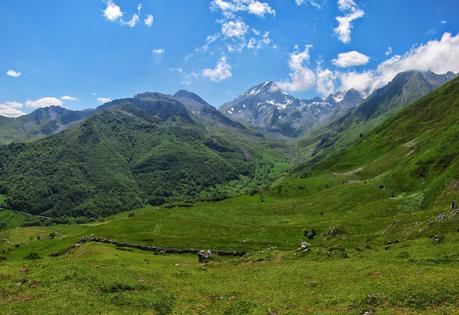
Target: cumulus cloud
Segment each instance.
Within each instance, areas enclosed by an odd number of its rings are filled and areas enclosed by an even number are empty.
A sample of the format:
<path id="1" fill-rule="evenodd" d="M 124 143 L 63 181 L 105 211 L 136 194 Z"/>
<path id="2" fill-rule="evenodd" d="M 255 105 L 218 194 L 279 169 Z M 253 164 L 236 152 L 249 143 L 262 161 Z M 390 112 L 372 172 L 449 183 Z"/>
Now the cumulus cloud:
<path id="1" fill-rule="evenodd" d="M 374 81 L 374 76 L 371 71 L 359 72 L 351 71 L 352 72 L 347 72 L 343 73 L 338 71 L 337 76 L 339 79 L 341 84 L 340 89 L 342 91 L 346 91 L 351 89 L 355 89 L 362 92 L 367 92 L 367 93 L 371 92 L 369 89 L 372 85 Z"/>
<path id="2" fill-rule="evenodd" d="M 163 48 L 157 48 L 152 50 L 152 54 L 159 60 L 164 54 L 165 53 L 165 49 Z"/>
<path id="3" fill-rule="evenodd" d="M 66 95 L 66 96 L 61 97 L 61 100 L 64 101 L 78 101 L 78 98 L 71 96 Z"/>
<path id="4" fill-rule="evenodd" d="M 106 7 L 104 11 L 103 12 L 104 17 L 108 20 L 112 22 L 114 22 L 121 18 L 123 15 L 123 13 L 120 7 L 115 3 L 111 0 L 107 0 L 106 3 Z"/>
<path id="5" fill-rule="evenodd" d="M 17 78 L 21 76 L 22 74 L 23 73 L 13 70 L 12 71 L 11 69 L 7 71 L 6 74 L 11 77 Z"/>
<path id="6" fill-rule="evenodd" d="M 154 19 L 153 15 L 150 14 L 149 16 L 148 14 L 144 20 L 145 25 L 149 27 L 151 27 L 153 25 Z"/>
<path id="7" fill-rule="evenodd" d="M 313 7 L 318 9 L 322 9 L 324 0 L 295 0 L 296 5 L 299 6 L 303 4 L 307 4 Z"/>
<path id="8" fill-rule="evenodd" d="M 231 69 L 231 65 L 227 63 L 227 61 L 226 57 L 222 56 L 215 67 L 216 68 L 207 68 L 203 70 L 202 71 L 202 76 L 211 80 L 215 82 L 219 82 L 226 79 L 230 78 L 232 75 Z"/>
<path id="9" fill-rule="evenodd" d="M 275 11 L 268 3 L 255 0 L 212 0 L 210 6 L 211 10 L 216 11 L 221 11 L 224 16 L 228 18 L 233 18 L 237 12 L 246 12 L 260 17 L 264 17 L 266 15 L 274 15 L 277 13 Z"/>
<path id="10" fill-rule="evenodd" d="M 389 46 L 386 51 L 385 54 L 387 56 L 392 54 L 392 48 L 393 47 Z"/>
<path id="11" fill-rule="evenodd" d="M 140 2 L 137 6 L 137 12 L 133 14 L 129 20 L 123 19 L 124 13 L 120 6 L 113 1 L 115 0 L 105 0 L 106 7 L 103 11 L 103 15 L 108 21 L 113 22 L 118 22 L 118 24 L 132 28 L 133 28 L 140 23 L 142 15 L 142 5 Z M 152 15 L 148 13 L 143 21 L 146 26 L 149 27 L 153 26 L 154 19 Z"/>
<path id="12" fill-rule="evenodd" d="M 292 92 L 300 92 L 315 88 L 318 93 L 325 96 L 337 91 L 346 91 L 350 89 L 356 89 L 364 94 L 368 94 L 390 82 L 400 72 L 411 70 L 430 71 L 440 74 L 451 71 L 459 74 L 459 34 L 455 36 L 449 33 L 444 33 L 440 39 L 431 40 L 426 43 L 413 48 L 402 55 L 395 55 L 385 60 L 375 68 L 362 71 L 345 71 L 341 69 L 352 65 L 362 64 L 368 62 L 365 55 L 361 56 L 356 52 L 339 54 L 332 62 L 337 68 L 331 69 L 323 69 L 320 65 L 313 69 L 309 66 L 311 46 L 307 45 L 303 51 L 299 51 L 297 46 L 289 56 L 290 79 L 276 83 L 281 89 Z"/>
<path id="13" fill-rule="evenodd" d="M 256 0 L 212 0 L 210 4 L 210 9 L 223 15 L 222 19 L 216 20 L 216 22 L 221 24 L 219 33 L 207 36 L 205 44 L 201 47 L 195 49 L 195 53 L 206 51 L 212 46 L 218 46 L 219 50 L 225 49 L 229 52 L 240 52 L 245 49 L 256 50 L 271 44 L 274 48 L 273 40 L 269 37 L 269 32 L 259 31 L 247 24 L 242 17 L 242 13 L 263 17 L 270 15 L 275 16 L 276 12 L 268 3 Z M 186 57 L 187 60 L 195 54 L 191 54 Z"/>
<path id="14" fill-rule="evenodd" d="M 323 70 L 319 68 L 316 72 L 316 86 L 317 92 L 324 96 L 328 96 L 329 95 L 335 91 L 335 84 L 334 82 L 336 77 L 334 73 L 332 71 L 328 69 Z"/>
<path id="15" fill-rule="evenodd" d="M 257 36 L 255 37 L 251 37 L 248 42 L 247 44 L 247 48 L 252 49 L 260 49 L 265 46 L 269 45 L 273 42 L 272 41 L 270 37 L 269 38 L 270 32 L 267 31 L 262 34 L 258 31 L 253 29 L 253 33 Z"/>
<path id="16" fill-rule="evenodd" d="M 311 45 L 306 45 L 303 51 L 298 51 L 292 52 L 289 56 L 289 65 L 290 71 L 289 76 L 289 80 L 283 81 L 277 83 L 280 88 L 287 91 L 293 92 L 297 92 L 306 90 L 314 86 L 316 77 L 314 71 L 306 64 L 309 62 L 310 56 L 309 52 L 312 47 Z"/>
<path id="17" fill-rule="evenodd" d="M 8 102 L 0 103 L 0 116 L 11 117 L 18 117 L 26 114 L 20 110 L 23 108 L 23 104 L 18 102 L 12 101 L 6 101 Z"/>
<path id="18" fill-rule="evenodd" d="M 103 104 L 109 102 L 113 101 L 112 100 L 111 98 L 103 97 L 98 97 L 97 100 L 98 103 Z"/>
<path id="19" fill-rule="evenodd" d="M 389 82 L 399 73 L 405 71 L 412 70 L 431 71 L 437 73 L 444 73 L 451 71 L 456 73 L 459 72 L 459 35 L 454 36 L 449 33 L 444 33 L 441 39 L 428 41 L 427 43 L 413 48 L 402 55 L 395 55 L 378 65 L 375 70 L 369 70 L 361 73 L 353 72 L 342 75 L 341 77 L 342 91 L 351 86 L 362 91 L 366 89 L 370 91 L 383 86 Z"/>
<path id="20" fill-rule="evenodd" d="M 338 26 L 333 30 L 338 37 L 341 42 L 345 43 L 349 43 L 351 39 L 351 31 L 352 27 L 353 27 L 351 23 L 355 20 L 364 16 L 364 11 L 358 8 L 356 4 L 353 0 L 338 0 L 338 6 L 341 11 L 346 14 L 342 16 L 335 17 L 338 22 Z"/>
<path id="21" fill-rule="evenodd" d="M 248 26 L 242 20 L 239 20 L 235 21 L 229 21 L 222 24 L 221 29 L 221 33 L 226 37 L 231 38 L 236 37 L 240 37 L 244 36 L 247 32 L 248 30 Z"/>
<path id="22" fill-rule="evenodd" d="M 26 106 L 32 108 L 40 108 L 52 106 L 61 106 L 63 105 L 63 101 L 55 97 L 45 97 L 35 100 L 27 100 L 25 103 Z"/>
<path id="23" fill-rule="evenodd" d="M 347 67 L 363 65 L 368 63 L 370 58 L 367 56 L 359 52 L 354 50 L 355 51 L 351 51 L 343 53 L 339 53 L 337 57 L 331 61 L 335 65 L 342 68 L 346 68 Z"/>
<path id="24" fill-rule="evenodd" d="M 247 9 L 248 13 L 258 16 L 262 17 L 267 14 L 274 15 L 276 14 L 275 10 L 270 7 L 269 4 L 260 2 L 258 1 L 249 1 Z"/>
<path id="25" fill-rule="evenodd" d="M 132 28 L 136 26 L 140 19 L 139 15 L 138 14 L 134 14 L 130 20 L 126 22 L 123 22 L 123 24 L 127 26 Z"/>

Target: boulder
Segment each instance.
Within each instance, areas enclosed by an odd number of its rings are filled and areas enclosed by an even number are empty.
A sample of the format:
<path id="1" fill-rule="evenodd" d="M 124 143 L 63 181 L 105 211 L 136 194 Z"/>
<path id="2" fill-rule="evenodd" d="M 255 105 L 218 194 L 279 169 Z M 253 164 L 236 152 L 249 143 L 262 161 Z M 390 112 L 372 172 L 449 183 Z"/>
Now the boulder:
<path id="1" fill-rule="evenodd" d="M 209 261 L 210 260 L 211 260 L 214 255 L 214 253 L 210 250 L 201 250 L 197 253 L 198 257 L 198 261 L 201 263 L 204 263 Z"/>
<path id="2" fill-rule="evenodd" d="M 431 237 L 431 239 L 432 243 L 435 244 L 439 244 L 443 242 L 444 238 L 444 236 L 439 234 L 437 234 Z"/>
<path id="3" fill-rule="evenodd" d="M 344 230 L 340 228 L 333 228 L 331 229 L 325 233 L 324 232 L 324 237 L 328 238 L 337 237 L 343 234 L 344 234 Z"/>
<path id="4" fill-rule="evenodd" d="M 305 242 L 301 242 L 300 247 L 296 250 L 299 252 L 306 253 L 310 251 L 311 249 L 311 245 L 307 242 L 303 241 Z"/>

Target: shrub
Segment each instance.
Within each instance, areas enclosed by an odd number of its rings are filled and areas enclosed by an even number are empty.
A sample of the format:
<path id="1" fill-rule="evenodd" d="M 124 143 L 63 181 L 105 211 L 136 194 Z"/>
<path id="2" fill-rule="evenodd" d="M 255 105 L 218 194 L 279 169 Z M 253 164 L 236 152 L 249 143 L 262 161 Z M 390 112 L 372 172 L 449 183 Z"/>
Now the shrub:
<path id="1" fill-rule="evenodd" d="M 31 260 L 41 259 L 41 256 L 38 254 L 34 252 L 32 252 L 30 253 L 24 257 L 24 259 Z"/>

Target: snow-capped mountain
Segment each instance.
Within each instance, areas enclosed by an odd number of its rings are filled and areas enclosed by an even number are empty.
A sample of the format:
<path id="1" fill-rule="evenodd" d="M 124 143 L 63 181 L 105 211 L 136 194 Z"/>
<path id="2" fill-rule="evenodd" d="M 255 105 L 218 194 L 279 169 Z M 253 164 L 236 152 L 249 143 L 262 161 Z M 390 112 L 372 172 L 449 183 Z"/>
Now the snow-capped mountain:
<path id="1" fill-rule="evenodd" d="M 327 121 L 332 118 L 339 116 L 347 110 L 359 104 L 364 99 L 357 90 L 351 90 L 345 93 L 337 93 L 324 98 L 317 97 L 309 100 L 300 100 L 284 92 L 273 81 L 267 81 L 251 88 L 241 94 L 234 100 L 221 106 L 219 111 L 231 118 L 247 124 L 290 137 L 297 136 L 304 131 L 313 127 L 320 122 Z"/>

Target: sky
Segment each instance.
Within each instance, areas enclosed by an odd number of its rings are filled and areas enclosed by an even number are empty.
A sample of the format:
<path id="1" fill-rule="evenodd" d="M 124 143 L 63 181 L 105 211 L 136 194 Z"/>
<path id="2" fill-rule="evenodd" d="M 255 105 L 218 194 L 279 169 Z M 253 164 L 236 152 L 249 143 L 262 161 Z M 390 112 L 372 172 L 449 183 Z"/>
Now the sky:
<path id="1" fill-rule="evenodd" d="M 288 93 L 300 98 L 309 98 L 354 88 L 367 93 L 388 83 L 398 72 L 414 69 L 443 73 L 448 71 L 459 72 L 459 1 L 453 0 L 237 0 L 44 0 L 40 1 L 20 0 L 2 0 L 0 4 L 0 116 L 17 117 L 40 107 L 56 105 L 76 110 L 95 107 L 112 99 L 129 97 L 148 90 L 172 94 L 181 89 L 195 92 L 216 107 L 231 100 L 252 86 L 265 81 L 274 81 Z"/>

